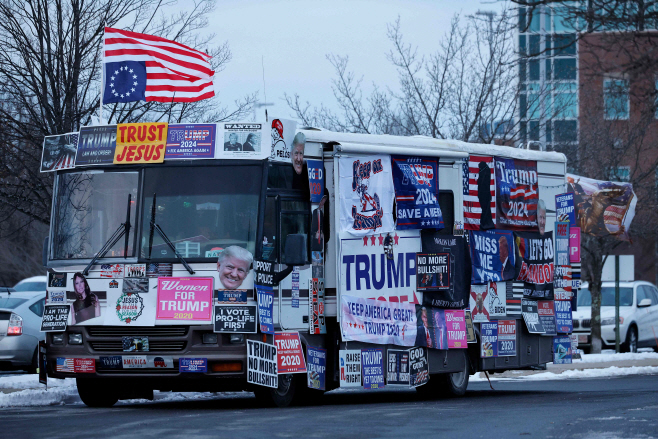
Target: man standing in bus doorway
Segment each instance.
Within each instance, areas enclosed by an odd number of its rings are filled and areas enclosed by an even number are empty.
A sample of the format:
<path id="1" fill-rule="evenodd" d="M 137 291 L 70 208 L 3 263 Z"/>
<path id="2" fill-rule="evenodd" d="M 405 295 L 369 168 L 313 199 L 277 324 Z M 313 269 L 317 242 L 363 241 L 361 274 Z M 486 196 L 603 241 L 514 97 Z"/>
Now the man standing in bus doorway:
<path id="1" fill-rule="evenodd" d="M 247 250 L 238 246 L 229 246 L 220 253 L 218 257 L 217 266 L 221 288 L 218 289 L 239 289 L 244 280 L 249 273 L 253 262 L 253 255 Z"/>

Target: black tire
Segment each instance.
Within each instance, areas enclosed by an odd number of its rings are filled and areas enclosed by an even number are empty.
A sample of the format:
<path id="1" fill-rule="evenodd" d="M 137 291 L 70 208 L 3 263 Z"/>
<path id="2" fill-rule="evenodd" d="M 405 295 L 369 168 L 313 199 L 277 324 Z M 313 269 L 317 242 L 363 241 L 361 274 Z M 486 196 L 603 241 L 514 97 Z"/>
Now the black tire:
<path id="1" fill-rule="evenodd" d="M 76 378 L 76 383 L 79 395 L 84 404 L 88 406 L 97 408 L 102 407 L 112 407 L 119 399 L 118 393 L 109 386 L 101 384 L 97 380 Z"/>
<path id="2" fill-rule="evenodd" d="M 627 332 L 626 340 L 621 347 L 622 352 L 629 352 L 636 353 L 638 346 L 638 337 L 637 328 L 634 326 L 630 326 Z"/>
<path id="3" fill-rule="evenodd" d="M 283 374 L 278 376 L 278 388 L 276 389 L 261 386 L 257 386 L 254 390 L 254 394 L 261 405 L 268 407 L 278 407 L 283 408 L 293 404 L 297 405 L 306 403 L 312 395 L 316 395 L 317 391 L 310 393 L 313 391 L 307 388 L 306 383 L 306 374 Z"/>
<path id="4" fill-rule="evenodd" d="M 34 353 L 31 364 L 25 371 L 29 374 L 36 374 L 38 371 L 38 346 Z"/>
<path id="5" fill-rule="evenodd" d="M 465 353 L 465 366 L 463 371 L 445 374 L 436 374 L 432 375 L 429 381 L 426 385 L 415 388 L 417 392 L 424 397 L 428 398 L 441 397 L 459 397 L 464 395 L 468 386 L 470 375 L 470 368 L 468 358 Z"/>

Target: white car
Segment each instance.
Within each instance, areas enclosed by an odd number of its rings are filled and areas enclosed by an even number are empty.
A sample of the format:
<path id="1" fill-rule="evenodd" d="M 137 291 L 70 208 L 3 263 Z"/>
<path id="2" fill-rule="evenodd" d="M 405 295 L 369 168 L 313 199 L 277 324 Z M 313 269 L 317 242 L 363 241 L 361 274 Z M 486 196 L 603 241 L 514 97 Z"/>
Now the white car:
<path id="1" fill-rule="evenodd" d="M 658 352 L 656 341 L 658 334 L 658 288 L 649 282 L 641 281 L 634 281 L 630 282 L 620 282 L 620 338 L 622 351 L 629 352 L 637 352 L 638 347 L 650 347 Z M 591 346 L 591 295 L 586 281 L 578 291 L 577 302 L 577 310 L 573 312 L 573 333 L 578 335 L 578 347 L 588 353 Z M 615 282 L 602 282 L 601 319 L 601 334 L 604 348 L 615 348 Z"/>
<path id="2" fill-rule="evenodd" d="M 19 282 L 14 286 L 14 290 L 17 292 L 34 291 L 45 292 L 47 287 L 47 276 L 35 276 L 28 278 L 24 279 Z"/>

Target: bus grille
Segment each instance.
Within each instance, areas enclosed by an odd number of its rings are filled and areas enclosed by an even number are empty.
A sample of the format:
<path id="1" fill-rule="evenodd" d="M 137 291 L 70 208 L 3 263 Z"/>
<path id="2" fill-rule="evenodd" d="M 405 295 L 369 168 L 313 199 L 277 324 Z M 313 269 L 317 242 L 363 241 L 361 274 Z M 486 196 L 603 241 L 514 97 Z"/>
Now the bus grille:
<path id="1" fill-rule="evenodd" d="M 188 326 L 172 326 L 138 327 L 121 327 L 99 326 L 91 326 L 87 328 L 88 335 L 91 337 L 112 337 L 135 336 L 171 337 L 177 337 L 186 336 L 188 332 Z"/>
<path id="2" fill-rule="evenodd" d="M 149 351 L 153 352 L 168 351 L 182 351 L 185 349 L 187 342 L 183 340 L 181 341 L 162 341 L 149 339 Z M 101 352 L 122 352 L 123 350 L 122 340 L 115 341 L 90 341 L 89 344 L 94 351 Z"/>

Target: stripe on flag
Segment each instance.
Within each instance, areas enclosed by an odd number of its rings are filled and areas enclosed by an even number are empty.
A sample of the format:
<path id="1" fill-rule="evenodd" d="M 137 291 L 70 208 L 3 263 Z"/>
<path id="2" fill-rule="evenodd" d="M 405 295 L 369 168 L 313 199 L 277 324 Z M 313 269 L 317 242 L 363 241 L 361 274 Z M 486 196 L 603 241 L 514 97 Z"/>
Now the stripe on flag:
<path id="1" fill-rule="evenodd" d="M 494 224 L 496 223 L 495 194 L 495 181 L 494 162 L 493 157 L 474 156 L 472 154 L 468 159 L 468 166 L 467 170 L 468 180 L 468 187 L 464 186 L 463 198 L 464 230 L 479 230 L 482 208 L 480 205 L 477 194 L 477 182 L 479 171 L 479 162 L 485 162 L 491 170 L 490 191 L 492 200 L 490 206 L 491 213 Z M 464 185 L 466 185 L 466 178 L 464 178 Z M 467 167 L 464 167 L 465 172 Z"/>

